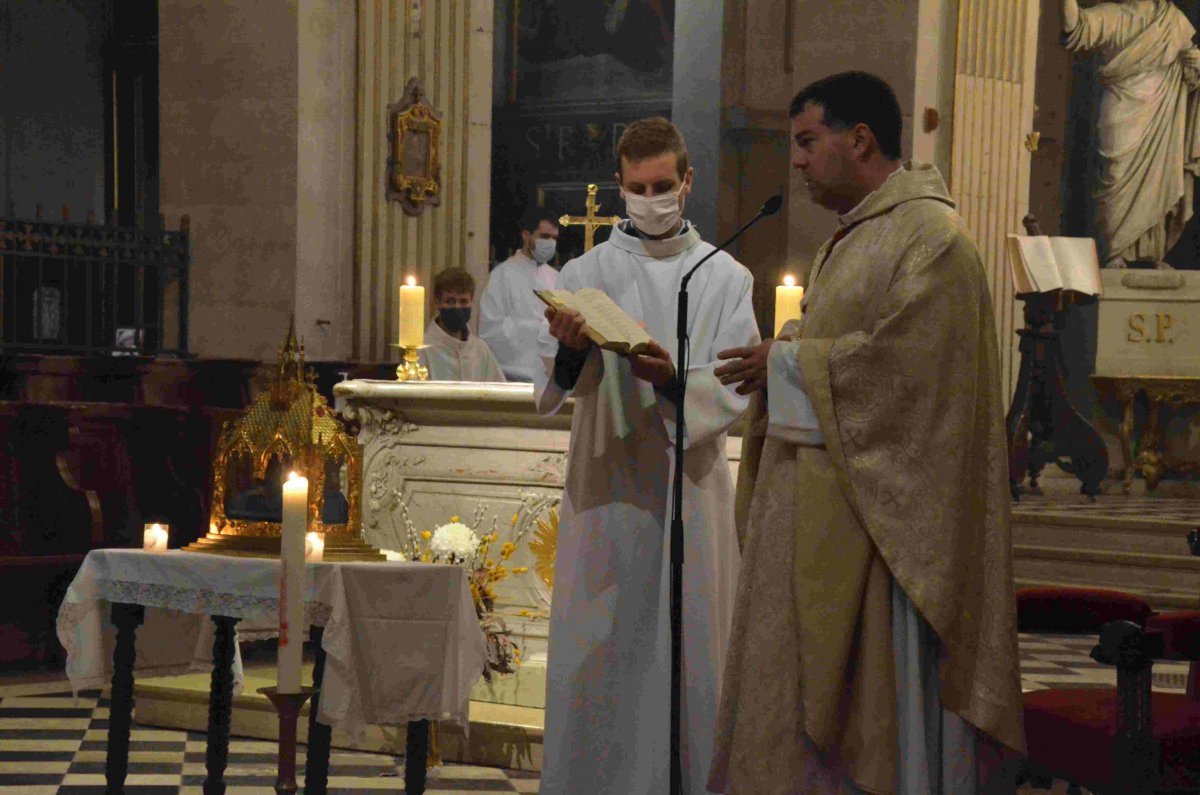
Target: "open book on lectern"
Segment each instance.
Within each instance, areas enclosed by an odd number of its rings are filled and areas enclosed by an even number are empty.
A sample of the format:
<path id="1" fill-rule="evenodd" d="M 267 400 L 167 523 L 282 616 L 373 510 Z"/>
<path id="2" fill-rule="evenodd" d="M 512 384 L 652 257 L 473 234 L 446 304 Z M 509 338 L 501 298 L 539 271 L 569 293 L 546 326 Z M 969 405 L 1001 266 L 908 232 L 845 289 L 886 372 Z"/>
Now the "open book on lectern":
<path id="1" fill-rule="evenodd" d="M 1095 241 L 1091 238 L 1054 237 L 1041 235 L 1029 236 L 1008 234 L 1008 254 L 1016 294 L 1043 293 L 1055 290 L 1074 291 L 1091 296 L 1099 296 L 1103 294 L 1098 256 Z"/>
<path id="2" fill-rule="evenodd" d="M 625 312 L 603 291 L 593 288 L 583 288 L 574 292 L 566 290 L 534 290 L 535 294 L 546 304 L 556 309 L 576 311 L 585 319 L 589 338 L 601 348 L 624 354 L 645 352 L 653 340 L 643 327 Z"/>

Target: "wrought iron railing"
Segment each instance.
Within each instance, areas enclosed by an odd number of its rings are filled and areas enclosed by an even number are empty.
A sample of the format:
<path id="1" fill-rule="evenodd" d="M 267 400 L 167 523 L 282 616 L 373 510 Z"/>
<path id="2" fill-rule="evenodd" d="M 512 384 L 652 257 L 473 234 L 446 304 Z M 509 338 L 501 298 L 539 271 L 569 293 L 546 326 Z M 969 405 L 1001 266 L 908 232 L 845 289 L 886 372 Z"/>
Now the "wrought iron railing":
<path id="1" fill-rule="evenodd" d="M 86 223 L 70 222 L 68 208 L 63 208 L 63 221 L 43 220 L 40 205 L 34 219 L 0 217 L 0 353 L 20 353 L 160 355 L 188 355 L 188 312 L 189 218 L 183 215 L 180 231 L 152 231 L 96 224 L 91 213 Z"/>

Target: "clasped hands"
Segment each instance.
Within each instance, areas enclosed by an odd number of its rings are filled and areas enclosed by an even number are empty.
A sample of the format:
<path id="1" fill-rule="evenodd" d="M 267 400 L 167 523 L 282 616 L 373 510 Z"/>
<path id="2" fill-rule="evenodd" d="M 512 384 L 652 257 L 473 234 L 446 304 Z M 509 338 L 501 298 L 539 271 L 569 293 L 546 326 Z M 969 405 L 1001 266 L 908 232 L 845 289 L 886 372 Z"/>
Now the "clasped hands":
<path id="1" fill-rule="evenodd" d="M 656 387 L 665 387 L 675 380 L 676 372 L 670 353 L 658 343 L 652 340 L 648 351 L 640 354 L 634 353 L 625 354 L 625 358 L 629 361 L 634 376 L 651 384 Z M 572 310 L 558 310 L 550 307 L 545 310 L 545 316 L 549 322 L 550 332 L 560 344 L 577 351 L 586 351 L 593 343 L 587 333 L 587 326 L 582 316 Z"/>

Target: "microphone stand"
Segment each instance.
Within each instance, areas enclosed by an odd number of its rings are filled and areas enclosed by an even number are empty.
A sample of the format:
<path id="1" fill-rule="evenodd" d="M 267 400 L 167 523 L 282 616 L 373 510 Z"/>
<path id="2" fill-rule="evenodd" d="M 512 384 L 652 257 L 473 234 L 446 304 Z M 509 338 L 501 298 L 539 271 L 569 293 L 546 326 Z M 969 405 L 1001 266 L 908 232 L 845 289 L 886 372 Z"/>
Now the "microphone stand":
<path id="1" fill-rule="evenodd" d="M 677 300 L 677 353 L 676 378 L 679 386 L 676 403 L 676 430 L 672 509 L 669 549 L 670 573 L 671 665 L 670 795 L 682 795 L 681 743 L 682 594 L 684 553 L 684 530 L 682 514 L 685 422 L 684 411 L 687 381 L 689 340 L 687 331 L 688 311 L 688 283 L 698 268 L 732 243 L 759 220 L 778 211 L 782 203 L 782 196 L 776 195 L 766 201 L 758 214 L 700 260 L 682 278 Z"/>

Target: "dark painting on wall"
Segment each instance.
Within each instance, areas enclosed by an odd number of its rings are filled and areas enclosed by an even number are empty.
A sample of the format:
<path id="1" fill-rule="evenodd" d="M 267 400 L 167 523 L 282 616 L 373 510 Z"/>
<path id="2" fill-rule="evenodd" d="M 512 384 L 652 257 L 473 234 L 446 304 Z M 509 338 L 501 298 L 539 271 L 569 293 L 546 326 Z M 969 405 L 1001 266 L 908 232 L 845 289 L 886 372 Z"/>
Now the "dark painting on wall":
<path id="1" fill-rule="evenodd" d="M 664 84 L 669 92 L 671 77 L 674 13 L 675 0 L 514 0 L 512 74 L 508 101 L 525 103 L 572 102 L 601 100 L 643 99 L 661 95 Z"/>
<path id="2" fill-rule="evenodd" d="M 616 145 L 626 126 L 635 119 L 656 115 L 670 117 L 673 72 L 675 0 L 495 0 L 496 40 L 493 123 L 491 241 L 498 261 L 510 255 L 518 237 L 517 220 L 528 206 L 544 207 L 558 214 L 583 214 L 587 183 L 600 185 L 601 215 L 624 215 L 614 180 Z M 567 228 L 561 231 L 559 264 L 582 252 L 582 230 Z M 607 238 L 607 230 L 597 231 L 596 243 Z"/>

